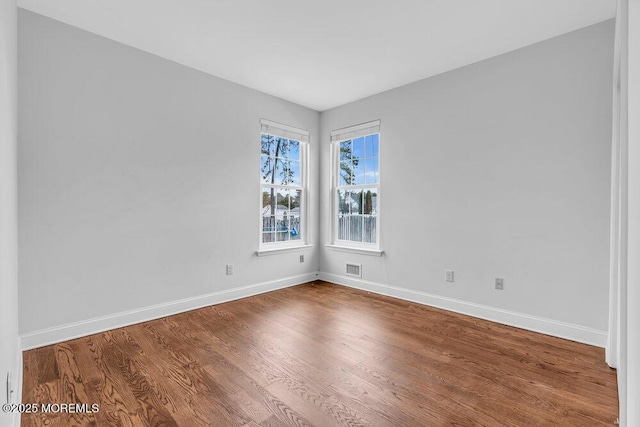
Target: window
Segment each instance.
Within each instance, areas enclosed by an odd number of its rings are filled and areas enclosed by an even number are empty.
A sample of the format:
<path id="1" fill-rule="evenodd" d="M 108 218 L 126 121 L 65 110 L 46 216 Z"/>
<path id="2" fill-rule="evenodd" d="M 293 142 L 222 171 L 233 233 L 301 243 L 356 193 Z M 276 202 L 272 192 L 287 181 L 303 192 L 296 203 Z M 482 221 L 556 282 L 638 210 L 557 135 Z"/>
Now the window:
<path id="1" fill-rule="evenodd" d="M 379 227 L 380 179 L 380 136 L 379 132 L 380 122 L 376 121 L 331 132 L 333 152 L 334 176 L 333 196 L 334 200 L 334 215 L 333 245 L 340 246 L 349 246 L 373 249 L 380 249 Z"/>
<path id="2" fill-rule="evenodd" d="M 309 133 L 303 130 L 261 119 L 261 153 L 260 176 L 261 195 L 260 214 L 261 233 L 260 238 L 260 250 L 282 247 L 301 246 L 306 243 L 307 216 L 306 207 L 306 156 Z"/>

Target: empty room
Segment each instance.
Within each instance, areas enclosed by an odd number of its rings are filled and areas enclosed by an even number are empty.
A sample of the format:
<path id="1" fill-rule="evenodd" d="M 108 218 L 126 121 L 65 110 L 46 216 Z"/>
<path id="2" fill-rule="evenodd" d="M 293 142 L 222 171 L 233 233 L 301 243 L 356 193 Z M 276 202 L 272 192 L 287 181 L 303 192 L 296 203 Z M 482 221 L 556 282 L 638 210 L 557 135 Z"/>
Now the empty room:
<path id="1" fill-rule="evenodd" d="M 640 0 L 324 1 L 90 1 L 0 0 L 0 401 L 0 426 L 607 426 L 640 426 Z"/>

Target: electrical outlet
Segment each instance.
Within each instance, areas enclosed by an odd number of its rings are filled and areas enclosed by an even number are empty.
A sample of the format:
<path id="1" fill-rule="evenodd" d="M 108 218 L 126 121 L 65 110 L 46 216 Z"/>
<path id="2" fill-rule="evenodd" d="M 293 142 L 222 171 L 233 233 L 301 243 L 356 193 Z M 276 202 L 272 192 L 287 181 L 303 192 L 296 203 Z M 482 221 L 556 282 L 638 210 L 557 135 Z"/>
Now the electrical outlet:
<path id="1" fill-rule="evenodd" d="M 300 255 L 299 257 L 299 261 L 300 263 L 304 263 L 304 255 Z"/>
<path id="2" fill-rule="evenodd" d="M 504 280 L 501 278 L 495 278 L 495 289 L 498 290 L 503 290 L 504 288 Z"/>
<path id="3" fill-rule="evenodd" d="M 454 282 L 454 271 L 452 270 L 445 270 L 445 278 L 447 282 Z"/>
<path id="4" fill-rule="evenodd" d="M 226 275 L 233 275 L 234 273 L 234 269 L 233 264 L 227 264 L 226 267 Z"/>

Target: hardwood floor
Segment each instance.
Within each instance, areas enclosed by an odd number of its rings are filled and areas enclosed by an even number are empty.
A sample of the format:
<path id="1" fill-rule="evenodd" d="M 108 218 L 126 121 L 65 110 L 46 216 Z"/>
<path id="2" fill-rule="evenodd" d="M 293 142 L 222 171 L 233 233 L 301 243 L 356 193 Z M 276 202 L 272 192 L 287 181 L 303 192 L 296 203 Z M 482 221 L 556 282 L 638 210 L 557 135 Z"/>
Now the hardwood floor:
<path id="1" fill-rule="evenodd" d="M 343 425 L 347 426 L 532 425 L 572 426 L 613 425 L 617 417 L 616 372 L 606 366 L 602 349 L 323 282 L 316 282 L 214 306 L 24 352 L 23 403 L 68 403 L 99 404 L 99 412 L 22 414 L 22 426 L 70 426 L 74 425 L 117 426 L 326 426 Z"/>

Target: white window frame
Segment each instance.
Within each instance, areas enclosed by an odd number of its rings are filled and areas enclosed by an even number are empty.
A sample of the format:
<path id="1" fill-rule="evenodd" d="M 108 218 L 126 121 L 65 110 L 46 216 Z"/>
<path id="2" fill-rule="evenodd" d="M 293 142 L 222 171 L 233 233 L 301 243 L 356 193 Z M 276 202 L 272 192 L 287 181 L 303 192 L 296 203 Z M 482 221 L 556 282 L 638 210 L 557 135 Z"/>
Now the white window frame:
<path id="1" fill-rule="evenodd" d="M 275 187 L 296 190 L 301 190 L 300 217 L 301 215 L 300 239 L 277 242 L 271 242 L 263 243 L 262 188 L 268 184 L 263 184 L 261 175 L 258 175 L 259 213 L 258 241 L 259 243 L 256 253 L 258 256 L 297 251 L 301 249 L 307 249 L 311 248 L 309 233 L 309 204 L 308 175 L 309 131 L 264 119 L 260 120 L 261 128 L 258 140 L 261 140 L 263 134 L 294 140 L 299 142 L 300 158 L 300 186 L 286 185 L 274 185 Z"/>
<path id="2" fill-rule="evenodd" d="M 380 142 L 382 137 L 380 131 L 380 120 L 373 121 L 332 131 L 331 134 L 331 198 L 332 202 L 331 213 L 331 229 L 330 244 L 325 246 L 330 249 L 369 255 L 380 256 L 383 254 L 381 238 L 381 161 L 381 141 L 378 153 L 378 180 L 377 184 L 363 184 L 343 186 L 339 185 L 340 161 L 340 143 L 344 141 L 373 134 L 378 134 Z M 363 189 L 376 187 L 377 191 L 376 210 L 376 243 L 357 242 L 338 239 L 338 228 L 339 224 L 338 217 L 338 211 L 339 207 L 338 194 L 338 189 Z"/>

